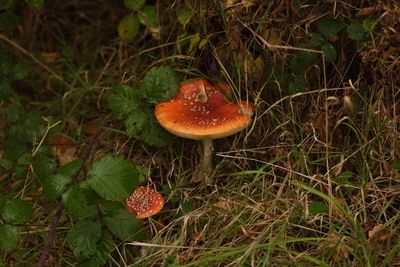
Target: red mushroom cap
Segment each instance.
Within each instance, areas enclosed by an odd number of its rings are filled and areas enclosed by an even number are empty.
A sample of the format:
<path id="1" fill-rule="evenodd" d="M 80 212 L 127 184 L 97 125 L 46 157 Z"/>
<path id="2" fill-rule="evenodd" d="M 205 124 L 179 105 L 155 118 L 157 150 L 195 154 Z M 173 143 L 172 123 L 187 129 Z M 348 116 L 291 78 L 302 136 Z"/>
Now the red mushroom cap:
<path id="1" fill-rule="evenodd" d="M 126 203 L 128 211 L 137 213 L 137 218 L 140 219 L 152 216 L 156 214 L 163 208 L 164 204 L 164 199 L 162 195 L 150 187 L 142 186 L 138 186 L 132 194 L 131 196 L 126 199 Z"/>
<path id="2" fill-rule="evenodd" d="M 246 101 L 241 101 L 238 103 L 228 102 L 223 92 L 228 93 L 231 91 L 228 85 L 219 83 L 215 87 L 208 81 L 204 79 L 194 79 L 181 83 L 179 91 L 175 97 L 169 101 L 157 104 L 155 110 L 155 115 L 160 124 L 167 130 L 176 135 L 182 137 L 196 140 L 207 139 L 216 139 L 234 134 L 245 128 L 252 120 L 253 108 L 251 104 Z M 206 96 L 202 91 L 203 87 L 205 90 Z"/>

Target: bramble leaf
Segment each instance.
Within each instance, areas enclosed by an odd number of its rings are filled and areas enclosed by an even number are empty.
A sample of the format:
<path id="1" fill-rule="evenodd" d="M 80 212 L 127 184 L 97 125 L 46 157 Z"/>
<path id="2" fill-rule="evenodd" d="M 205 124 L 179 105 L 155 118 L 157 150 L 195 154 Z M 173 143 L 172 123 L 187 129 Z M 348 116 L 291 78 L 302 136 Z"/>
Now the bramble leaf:
<path id="1" fill-rule="evenodd" d="M 136 35 L 139 29 L 140 23 L 139 25 L 139 20 L 136 16 L 130 15 L 123 17 L 120 21 L 118 25 L 118 31 L 119 37 L 123 40 L 132 40 Z"/>
<path id="2" fill-rule="evenodd" d="M 138 10 L 145 4 L 145 0 L 124 0 L 124 3 L 125 7 L 129 8 L 133 10 Z"/>
<path id="3" fill-rule="evenodd" d="M 82 217 L 89 214 L 87 199 L 78 185 L 73 185 L 73 186 L 69 188 L 66 192 L 62 194 L 62 198 L 65 207 L 71 215 L 78 217 Z"/>
<path id="4" fill-rule="evenodd" d="M 341 21 L 332 17 L 328 16 L 326 16 L 324 17 L 318 21 L 317 26 L 319 30 L 324 36 L 328 38 L 336 34 L 344 28 L 345 24 Z"/>
<path id="5" fill-rule="evenodd" d="M 54 200 L 61 196 L 61 195 L 66 189 L 67 184 L 71 182 L 70 178 L 71 177 L 60 174 L 54 174 L 44 180 L 42 185 L 44 193 L 44 197 L 49 200 Z"/>
<path id="6" fill-rule="evenodd" d="M 75 224 L 69 231 L 67 235 L 67 241 L 69 245 L 72 249 L 75 256 L 79 258 L 88 258 L 96 253 L 96 242 L 100 239 L 102 235 L 101 226 L 100 222 L 96 221 L 82 221 Z"/>
<path id="7" fill-rule="evenodd" d="M 119 85 L 112 88 L 112 89 L 108 94 L 107 98 L 109 107 L 112 111 L 114 116 L 121 119 L 124 116 L 138 109 L 141 101 L 141 99 L 137 92 L 131 87 L 127 85 Z"/>
<path id="8" fill-rule="evenodd" d="M 15 249 L 18 245 L 19 238 L 20 236 L 20 232 L 18 227 L 9 225 L 0 225 L 0 248 L 7 250 Z"/>
<path id="9" fill-rule="evenodd" d="M 162 66 L 153 68 L 147 73 L 140 88 L 142 94 L 146 97 L 147 101 L 151 103 L 155 103 L 165 101 L 171 98 L 176 95 L 179 85 L 179 80 L 175 72 L 171 67 L 166 66 Z"/>
<path id="10" fill-rule="evenodd" d="M 33 215 L 33 209 L 31 204 L 26 201 L 19 199 L 14 199 L 7 202 L 4 207 L 2 214 L 3 219 L 8 223 L 25 223 L 31 220 Z"/>
<path id="11" fill-rule="evenodd" d="M 141 220 L 137 220 L 135 214 L 129 212 L 123 208 L 118 209 L 109 211 L 106 217 L 104 217 L 104 221 L 108 229 L 117 237 L 122 240 L 126 240 L 133 237 L 136 234 L 141 231 L 143 225 Z"/>
<path id="12" fill-rule="evenodd" d="M 119 157 L 106 156 L 94 163 L 88 174 L 88 178 L 87 180 L 91 188 L 98 194 L 106 200 L 121 201 L 128 197 L 131 194 L 138 183 L 139 174 L 135 166 L 129 161 Z"/>

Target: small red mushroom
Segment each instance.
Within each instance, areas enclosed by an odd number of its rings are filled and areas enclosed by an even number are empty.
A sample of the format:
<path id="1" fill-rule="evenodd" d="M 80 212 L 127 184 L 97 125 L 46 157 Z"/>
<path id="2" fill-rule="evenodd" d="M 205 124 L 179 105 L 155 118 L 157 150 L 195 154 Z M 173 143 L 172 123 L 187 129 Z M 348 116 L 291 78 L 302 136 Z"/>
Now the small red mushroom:
<path id="1" fill-rule="evenodd" d="M 131 212 L 137 213 L 137 219 L 141 219 L 146 218 L 152 216 L 156 214 L 163 208 L 164 204 L 164 200 L 163 196 L 151 187 L 142 186 L 138 186 L 132 194 L 131 196 L 126 199 L 126 203 L 128 211 Z"/>

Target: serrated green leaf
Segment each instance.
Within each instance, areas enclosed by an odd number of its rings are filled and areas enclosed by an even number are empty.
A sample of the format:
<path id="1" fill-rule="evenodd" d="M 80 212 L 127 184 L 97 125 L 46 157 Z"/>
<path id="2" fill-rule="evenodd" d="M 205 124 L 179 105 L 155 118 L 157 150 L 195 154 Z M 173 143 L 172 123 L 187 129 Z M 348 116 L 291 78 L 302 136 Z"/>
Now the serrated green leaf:
<path id="1" fill-rule="evenodd" d="M 175 96 L 179 87 L 179 80 L 175 72 L 171 67 L 166 66 L 162 66 L 153 68 L 147 73 L 140 88 L 142 94 L 146 97 L 147 101 L 151 103 L 155 103 L 159 102 L 166 101 Z"/>
<path id="2" fill-rule="evenodd" d="M 326 16 L 324 17 L 318 21 L 317 26 L 319 30 L 324 36 L 328 38 L 336 34 L 344 28 L 345 24 L 341 21 L 332 17 L 328 16 Z"/>
<path id="3" fill-rule="evenodd" d="M 80 266 L 89 267 L 99 267 L 104 265 L 109 257 L 109 253 L 113 250 L 114 246 L 112 238 L 110 234 L 103 232 L 103 234 L 99 241 L 97 242 L 96 247 L 96 252 L 94 256 L 89 259 L 82 262 L 81 262 Z"/>
<path id="4" fill-rule="evenodd" d="M 62 166 L 57 169 L 57 173 L 64 176 L 70 177 L 74 175 L 78 172 L 81 167 L 83 163 L 83 160 L 81 159 L 77 159 L 70 162 L 63 166 Z"/>
<path id="5" fill-rule="evenodd" d="M 0 248 L 3 249 L 7 250 L 11 250 L 17 247 L 18 245 L 20 234 L 19 228 L 14 226 L 8 225 L 1 225 L 0 228 Z"/>
<path id="6" fill-rule="evenodd" d="M 24 223 L 28 222 L 32 219 L 33 213 L 33 209 L 31 204 L 26 201 L 19 199 L 16 199 L 8 201 L 4 207 L 2 215 L 3 219 L 8 223 Z"/>
<path id="7" fill-rule="evenodd" d="M 26 3 L 32 7 L 37 8 L 41 8 L 44 4 L 44 0 L 25 0 Z"/>
<path id="8" fill-rule="evenodd" d="M 142 131 L 148 120 L 148 119 L 145 112 L 140 111 L 137 111 L 133 112 L 128 116 L 124 122 L 128 135 L 132 136 L 136 136 Z"/>
<path id="9" fill-rule="evenodd" d="M 114 86 L 107 96 L 108 106 L 112 111 L 113 115 L 120 119 L 127 115 L 137 111 L 139 108 L 141 103 L 141 99 L 136 90 L 131 87 L 127 85 L 117 85 L 119 86 Z"/>
<path id="10" fill-rule="evenodd" d="M 14 172 L 15 176 L 19 179 L 23 179 L 26 178 L 27 170 L 25 167 L 26 166 L 17 166 L 14 170 Z"/>
<path id="11" fill-rule="evenodd" d="M 0 9 L 8 9 L 11 5 L 13 2 L 13 0 L 0 0 Z"/>
<path id="12" fill-rule="evenodd" d="M 25 113 L 20 119 L 17 124 L 11 126 L 9 130 L 9 136 L 16 137 L 19 141 L 28 143 L 32 144 L 35 140 L 40 132 L 43 128 L 43 126 L 41 122 L 41 118 L 38 114 L 34 113 Z"/>
<path id="13" fill-rule="evenodd" d="M 373 32 L 376 25 L 376 24 L 370 17 L 366 17 L 368 18 L 363 19 L 362 23 L 363 27 L 366 32 Z"/>
<path id="14" fill-rule="evenodd" d="M 295 76 L 291 81 L 288 86 L 288 92 L 291 94 L 299 93 L 300 92 L 304 92 L 307 86 L 307 83 L 304 77 L 302 76 Z"/>
<path id="15" fill-rule="evenodd" d="M 158 27 L 158 23 L 157 12 L 156 7 L 151 5 L 145 5 L 138 13 L 139 22 L 146 26 L 152 28 Z"/>
<path id="16" fill-rule="evenodd" d="M 25 143 L 23 143 L 18 140 L 17 141 L 15 136 L 11 136 L 5 140 L 2 145 L 3 153 L 3 158 L 9 160 L 13 162 L 17 162 L 18 158 L 22 156 L 24 153 L 28 153 L 31 149 L 29 145 Z"/>
<path id="17" fill-rule="evenodd" d="M 319 34 L 315 33 L 310 33 L 309 36 L 309 44 L 311 47 L 320 46 L 324 43 L 325 43 L 325 39 Z"/>
<path id="18" fill-rule="evenodd" d="M 298 74 L 299 74 L 305 70 L 312 65 L 317 58 L 317 53 L 302 51 L 295 55 L 295 57 L 291 60 L 290 65 L 290 69 L 293 73 Z"/>
<path id="19" fill-rule="evenodd" d="M 9 197 L 4 195 L 0 195 L 0 216 L 3 212 L 4 208 L 6 204 L 9 201 Z"/>
<path id="20" fill-rule="evenodd" d="M 7 81 L 3 81 L 1 82 L 0 83 L 0 99 L 3 100 L 7 100 L 11 97 L 13 90 L 10 83 Z"/>
<path id="21" fill-rule="evenodd" d="M 20 20 L 18 16 L 13 12 L 11 10 L 7 10 L 4 12 L 0 13 L 0 25 L 2 25 L 5 29 L 6 31 L 10 32 L 14 30 L 20 22 Z"/>
<path id="22" fill-rule="evenodd" d="M 187 7 L 183 7 L 177 11 L 177 18 L 181 25 L 185 27 L 190 21 L 193 16 L 193 11 L 192 9 Z"/>
<path id="23" fill-rule="evenodd" d="M 316 201 L 318 202 L 313 202 L 308 206 L 309 214 L 310 216 L 314 216 L 320 214 L 328 214 L 329 210 L 329 209 L 325 203 L 324 202 Z"/>
<path id="24" fill-rule="evenodd" d="M 400 162 L 395 162 L 391 164 L 391 167 L 394 169 L 399 170 L 400 168 Z"/>
<path id="25" fill-rule="evenodd" d="M 145 0 L 124 0 L 124 3 L 125 7 L 129 8 L 133 10 L 138 10 L 142 7 L 144 6 L 145 2 Z"/>
<path id="26" fill-rule="evenodd" d="M 40 155 L 35 158 L 32 166 L 33 166 L 34 173 L 40 181 L 43 181 L 49 177 L 55 170 L 57 166 L 56 160 L 52 157 L 45 155 Z"/>
<path id="27" fill-rule="evenodd" d="M 106 156 L 94 163 L 89 172 L 87 181 L 93 190 L 102 197 L 107 200 L 121 201 L 127 198 L 131 194 L 138 183 L 138 179 L 139 173 L 132 163 L 122 158 L 110 156 Z"/>
<path id="28" fill-rule="evenodd" d="M 155 119 L 151 119 L 150 122 L 150 126 L 143 129 L 143 137 L 144 139 L 148 144 L 160 147 L 164 146 L 168 144 L 173 140 L 173 136 L 158 124 Z"/>
<path id="29" fill-rule="evenodd" d="M 43 187 L 44 197 L 49 200 L 54 200 L 61 196 L 64 191 L 66 190 L 67 184 L 71 182 L 70 176 L 66 176 L 61 174 L 54 174 L 45 179 L 44 180 L 42 184 Z"/>
<path id="30" fill-rule="evenodd" d="M 326 44 L 322 45 L 321 49 L 324 53 L 326 62 L 329 63 L 330 63 L 334 62 L 337 56 L 337 54 L 335 48 L 332 44 L 328 43 L 324 43 Z"/>
<path id="31" fill-rule="evenodd" d="M 19 63 L 14 66 L 14 79 L 17 80 L 22 80 L 28 77 L 29 73 L 30 73 L 30 69 L 27 65 Z"/>
<path id="32" fill-rule="evenodd" d="M 368 36 L 367 32 L 364 27 L 361 20 L 353 20 L 346 30 L 349 38 L 353 40 L 360 41 L 364 41 L 366 40 Z"/>
<path id="33" fill-rule="evenodd" d="M 87 201 L 85 196 L 82 191 L 78 185 L 73 185 L 75 186 L 70 187 L 66 192 L 62 194 L 62 198 L 65 207 L 71 215 L 78 217 L 82 217 L 88 215 L 89 213 Z"/>
<path id="34" fill-rule="evenodd" d="M 75 224 L 69 231 L 67 235 L 67 241 L 73 252 L 76 257 L 81 258 L 88 258 L 92 256 L 96 253 L 96 244 L 102 236 L 102 231 L 100 222 L 96 221 L 82 221 Z"/>
<path id="35" fill-rule="evenodd" d="M 136 16 L 130 15 L 123 17 L 120 21 L 118 25 L 118 32 L 120 39 L 125 40 L 132 40 L 136 35 L 139 29 L 140 23 L 139 24 L 139 20 Z"/>
<path id="36" fill-rule="evenodd" d="M 135 214 L 129 212 L 125 209 L 119 209 L 115 210 L 111 210 L 105 218 L 104 216 L 104 221 L 108 229 L 117 237 L 122 240 L 127 240 L 134 237 L 136 234 L 142 230 L 143 224 L 141 220 L 137 220 Z"/>
<path id="37" fill-rule="evenodd" d="M 23 155 L 18 158 L 17 163 L 18 164 L 23 165 L 28 164 L 32 164 L 33 160 L 32 153 L 31 153 L 27 152 L 29 153 L 24 153 Z"/>

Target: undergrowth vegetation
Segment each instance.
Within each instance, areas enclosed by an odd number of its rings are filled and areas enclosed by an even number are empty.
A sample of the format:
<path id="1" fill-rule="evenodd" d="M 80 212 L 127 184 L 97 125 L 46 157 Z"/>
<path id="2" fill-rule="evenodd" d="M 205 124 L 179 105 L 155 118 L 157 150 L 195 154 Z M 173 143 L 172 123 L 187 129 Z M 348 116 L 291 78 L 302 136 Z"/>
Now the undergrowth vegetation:
<path id="1" fill-rule="evenodd" d="M 395 0 L 315 1 L 308 0 L 282 1 L 233 0 L 207 1 L 186 0 L 174 1 L 141 0 L 88 1 L 0 0 L 0 256 L 0 266 L 330 266 L 400 266 L 400 133 L 400 2 Z M 253 122 L 241 133 L 214 141 L 214 181 L 209 185 L 193 179 L 200 161 L 197 142 L 172 136 L 159 125 L 154 115 L 154 105 L 176 95 L 180 81 L 198 77 L 229 84 L 236 100 L 243 99 L 254 104 Z M 161 192 L 166 202 L 161 212 L 152 217 L 140 220 L 127 210 L 124 201 L 138 185 L 147 185 Z"/>

